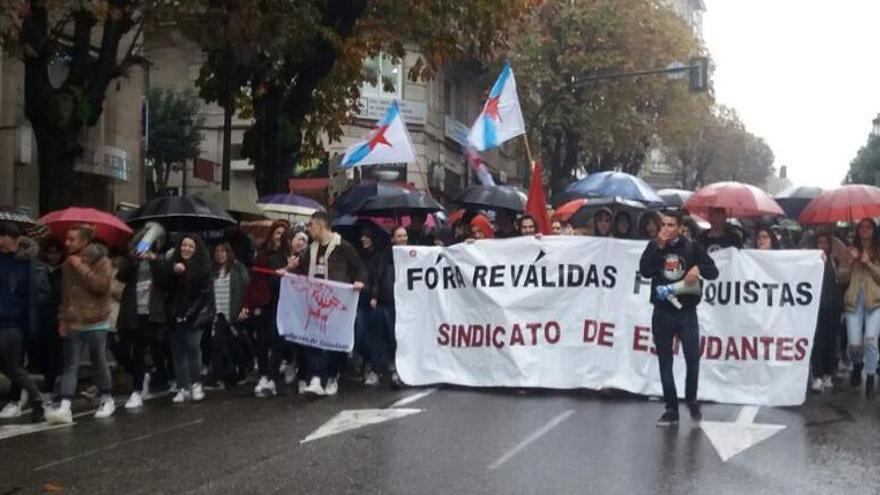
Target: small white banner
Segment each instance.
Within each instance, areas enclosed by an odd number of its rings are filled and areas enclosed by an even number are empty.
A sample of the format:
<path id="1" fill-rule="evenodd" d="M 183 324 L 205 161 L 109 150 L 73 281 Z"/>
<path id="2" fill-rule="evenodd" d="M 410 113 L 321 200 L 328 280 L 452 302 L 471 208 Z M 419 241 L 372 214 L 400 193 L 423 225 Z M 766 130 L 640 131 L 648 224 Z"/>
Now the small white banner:
<path id="1" fill-rule="evenodd" d="M 354 346 L 354 325 L 360 292 L 353 290 L 352 285 L 297 275 L 285 275 L 280 282 L 280 291 L 277 312 L 277 325 L 279 334 L 289 341 L 303 345 L 332 351 L 351 352 Z"/>
<path id="2" fill-rule="evenodd" d="M 540 240 L 532 238 L 481 241 L 449 247 L 394 247 L 397 351 L 397 369 L 407 384 L 447 383 L 474 386 L 618 389 L 649 395 L 663 394 L 651 330 L 650 282 L 638 276 L 638 264 L 646 242 L 585 237 L 546 236 Z M 724 403 L 784 406 L 801 404 L 805 399 L 810 357 L 820 297 L 823 267 L 819 251 L 766 251 L 726 249 L 713 254 L 721 276 L 704 284 L 703 301 L 699 306 L 701 364 L 699 398 Z M 676 341 L 674 367 L 679 395 L 684 395 L 684 358 Z"/>

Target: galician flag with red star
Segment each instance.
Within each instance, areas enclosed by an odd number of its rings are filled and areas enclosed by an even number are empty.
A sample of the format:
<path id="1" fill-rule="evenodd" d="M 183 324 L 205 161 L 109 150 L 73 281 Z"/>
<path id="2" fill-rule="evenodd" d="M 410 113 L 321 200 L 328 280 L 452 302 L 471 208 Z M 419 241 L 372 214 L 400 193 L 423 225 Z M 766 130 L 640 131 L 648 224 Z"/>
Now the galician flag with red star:
<path id="1" fill-rule="evenodd" d="M 385 116 L 369 133 L 364 140 L 357 143 L 348 148 L 341 163 L 342 168 L 350 168 L 363 165 L 403 163 L 410 163 L 415 162 L 416 158 L 413 146 L 404 121 L 400 113 L 397 101 L 393 101 Z"/>
<path id="2" fill-rule="evenodd" d="M 518 99 L 514 75 L 507 61 L 498 79 L 492 88 L 482 111 L 474 123 L 468 136 L 468 141 L 479 151 L 486 151 L 494 148 L 506 141 L 525 133 L 525 126 L 520 105 Z"/>

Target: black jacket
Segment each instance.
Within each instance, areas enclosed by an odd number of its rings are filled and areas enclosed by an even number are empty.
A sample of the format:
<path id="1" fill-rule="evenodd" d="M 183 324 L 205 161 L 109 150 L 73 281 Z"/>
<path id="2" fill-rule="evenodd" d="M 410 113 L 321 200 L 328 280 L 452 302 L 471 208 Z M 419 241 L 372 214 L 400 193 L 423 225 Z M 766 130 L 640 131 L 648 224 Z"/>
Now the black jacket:
<path id="1" fill-rule="evenodd" d="M 124 257 L 121 262 L 115 278 L 125 285 L 121 296 L 119 313 L 117 319 L 116 328 L 120 330 L 132 330 L 137 329 L 139 325 L 137 311 L 137 284 L 139 261 L 133 260 L 129 257 Z M 168 276 L 161 268 L 163 261 L 157 259 L 149 262 L 153 280 L 150 294 L 148 319 L 151 323 L 162 324 L 168 322 Z"/>
<path id="2" fill-rule="evenodd" d="M 162 264 L 164 275 L 172 277 L 172 282 L 169 287 L 170 315 L 175 323 L 178 319 L 182 319 L 186 325 L 195 329 L 202 329 L 212 323 L 216 314 L 213 287 L 213 280 L 209 270 L 197 276 L 187 276 L 187 274 L 174 274 L 173 269 L 174 262 L 168 260 Z"/>
<path id="3" fill-rule="evenodd" d="M 676 311 L 675 307 L 666 300 L 657 300 L 655 287 L 673 283 L 683 280 L 686 273 L 694 266 L 698 266 L 702 278 L 710 280 L 716 279 L 719 273 L 714 261 L 700 244 L 683 237 L 678 237 L 674 242 L 668 243 L 662 250 L 658 247 L 656 241 L 650 241 L 644 251 L 641 258 L 639 268 L 641 276 L 651 279 L 651 289 L 650 299 L 655 308 L 672 311 Z M 701 295 L 679 295 L 678 298 L 684 309 L 693 309 L 698 305 L 701 299 Z"/>
<path id="4" fill-rule="evenodd" d="M 16 253 L 0 253 L 0 329 L 15 328 L 24 331 L 27 337 L 34 338 L 39 334 L 40 297 L 42 293 L 48 293 L 48 280 L 42 282 L 37 270 L 37 265 L 35 261 L 28 259 Z"/>
<path id="5" fill-rule="evenodd" d="M 393 305 L 394 300 L 393 283 L 394 285 L 393 272 L 393 263 L 390 257 L 389 250 L 378 250 L 374 249 L 368 252 L 364 250 L 360 250 L 360 257 L 366 269 L 367 279 L 364 295 L 360 300 L 360 304 L 363 306 L 367 305 L 371 299 L 377 299 L 380 305 Z"/>

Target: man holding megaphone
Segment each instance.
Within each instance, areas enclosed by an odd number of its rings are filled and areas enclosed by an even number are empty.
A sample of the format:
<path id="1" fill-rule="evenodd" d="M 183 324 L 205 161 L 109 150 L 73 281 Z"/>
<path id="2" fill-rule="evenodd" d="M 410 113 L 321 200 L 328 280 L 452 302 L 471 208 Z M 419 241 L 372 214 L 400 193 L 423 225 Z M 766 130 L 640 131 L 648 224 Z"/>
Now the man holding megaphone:
<path id="1" fill-rule="evenodd" d="M 683 219 L 680 211 L 662 212 L 660 231 L 656 239 L 649 242 L 640 260 L 640 273 L 642 277 L 651 278 L 651 302 L 654 306 L 652 321 L 652 331 L 658 358 L 666 410 L 657 423 L 658 427 L 678 424 L 678 399 L 673 372 L 673 337 L 678 336 L 682 346 L 687 367 L 685 396 L 692 418 L 698 421 L 703 417 L 696 399 L 697 395 L 699 368 L 699 328 L 696 308 L 701 299 L 701 277 L 710 280 L 717 278 L 719 273 L 714 261 L 700 244 L 680 235 Z"/>

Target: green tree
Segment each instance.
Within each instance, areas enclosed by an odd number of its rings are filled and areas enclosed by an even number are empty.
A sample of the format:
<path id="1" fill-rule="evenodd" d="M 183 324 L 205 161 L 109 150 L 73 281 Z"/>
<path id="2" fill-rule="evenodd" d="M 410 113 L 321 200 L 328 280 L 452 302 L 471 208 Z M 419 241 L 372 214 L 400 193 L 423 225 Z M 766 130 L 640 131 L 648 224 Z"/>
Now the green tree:
<path id="1" fill-rule="evenodd" d="M 186 32 L 200 43 L 208 57 L 199 82 L 203 97 L 227 107 L 235 94 L 241 102 L 242 95 L 256 122 L 245 134 L 244 152 L 255 164 L 258 192 L 266 194 L 282 190 L 296 163 L 324 155 L 323 139 L 338 140 L 355 110 L 363 81 L 375 81 L 375 75 L 363 70 L 363 61 L 382 52 L 401 59 L 407 52 L 407 48 L 417 46 L 422 56 L 407 74 L 412 79 L 429 77 L 436 69 L 453 60 L 469 59 L 484 60 L 496 57 L 504 48 L 510 22 L 533 4 L 535 0 L 473 0 L 466 2 L 435 0 L 408 2 L 397 0 L 267 0 L 260 2 L 241 0 L 197 0 L 190 4 L 189 17 L 182 20 Z M 203 26 L 217 26 L 213 33 Z M 217 39 L 217 32 L 228 33 Z"/>
<path id="2" fill-rule="evenodd" d="M 518 23 L 512 43 L 511 56 L 532 140 L 539 143 L 550 175 L 551 188 L 558 191 L 573 179 L 578 170 L 590 172 L 617 168 L 636 174 L 655 136 L 664 137 L 665 114 L 687 99 L 709 97 L 689 94 L 685 81 L 670 81 L 660 75 L 594 82 L 572 89 L 572 82 L 587 76 L 665 67 L 673 61 L 686 61 L 701 49 L 690 28 L 672 11 L 653 0 L 547 0 Z"/>
<path id="3" fill-rule="evenodd" d="M 880 185 L 880 137 L 872 135 L 868 139 L 867 143 L 858 151 L 856 156 L 851 162 L 849 171 L 844 181 L 846 183 Z"/>
<path id="4" fill-rule="evenodd" d="M 112 82 L 125 75 L 131 67 L 144 62 L 139 53 L 142 29 L 154 13 L 171 3 L 160 0 L 101 0 L 79 1 L 45 0 L 0 0 L 0 42 L 4 51 L 22 60 L 25 70 L 25 113 L 33 128 L 36 139 L 40 173 L 40 207 L 43 212 L 79 203 L 94 202 L 96 193 L 93 187 L 75 187 L 77 175 L 73 169 L 74 160 L 83 154 L 82 131 L 95 125 L 103 112 L 106 92 Z M 50 66 L 59 74 L 67 73 L 63 80 L 50 79 Z M 80 177 L 95 182 L 100 179 Z"/>
<path id="5" fill-rule="evenodd" d="M 172 167 L 181 165 L 198 154 L 201 137 L 199 130 L 205 121 L 200 111 L 199 97 L 192 91 L 181 92 L 159 88 L 151 88 L 147 93 L 149 113 L 148 146 L 145 154 L 146 158 L 155 168 L 157 175 L 156 185 L 160 190 L 167 187 Z"/>

